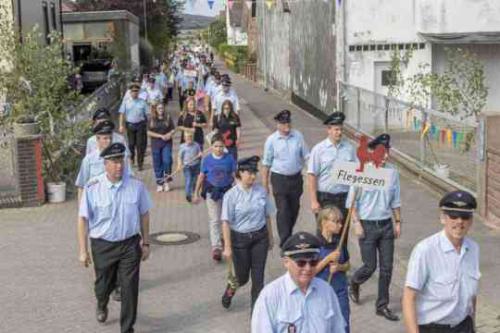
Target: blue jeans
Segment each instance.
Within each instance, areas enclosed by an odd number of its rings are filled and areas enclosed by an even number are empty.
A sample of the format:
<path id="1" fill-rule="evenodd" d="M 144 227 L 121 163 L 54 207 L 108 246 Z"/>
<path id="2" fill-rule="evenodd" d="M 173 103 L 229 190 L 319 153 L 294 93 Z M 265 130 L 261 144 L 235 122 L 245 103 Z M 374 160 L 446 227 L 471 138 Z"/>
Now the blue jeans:
<path id="1" fill-rule="evenodd" d="M 185 179 L 185 190 L 186 196 L 191 198 L 196 184 L 196 180 L 200 171 L 200 165 L 199 163 L 191 166 L 184 166 L 183 171 Z"/>
<path id="2" fill-rule="evenodd" d="M 153 166 L 157 185 L 163 185 L 165 181 L 165 176 L 171 174 L 172 164 L 172 144 L 170 143 L 161 148 L 152 148 Z"/>

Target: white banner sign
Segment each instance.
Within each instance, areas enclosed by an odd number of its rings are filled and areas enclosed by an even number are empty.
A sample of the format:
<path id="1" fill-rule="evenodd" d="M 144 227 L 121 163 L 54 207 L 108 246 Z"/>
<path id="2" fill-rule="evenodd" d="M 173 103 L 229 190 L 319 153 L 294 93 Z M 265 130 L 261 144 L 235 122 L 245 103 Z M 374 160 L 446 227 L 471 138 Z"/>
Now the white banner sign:
<path id="1" fill-rule="evenodd" d="M 190 77 L 197 77 L 197 71 L 195 70 L 184 70 L 184 75 Z"/>
<path id="2" fill-rule="evenodd" d="M 337 184 L 360 187 L 364 189 L 374 189 L 379 190 L 384 189 L 388 189 L 393 180 L 394 170 L 386 168 L 377 168 L 372 164 L 365 164 L 363 172 L 356 171 L 359 167 L 359 163 L 339 161 L 335 163 L 332 173 L 333 181 Z"/>

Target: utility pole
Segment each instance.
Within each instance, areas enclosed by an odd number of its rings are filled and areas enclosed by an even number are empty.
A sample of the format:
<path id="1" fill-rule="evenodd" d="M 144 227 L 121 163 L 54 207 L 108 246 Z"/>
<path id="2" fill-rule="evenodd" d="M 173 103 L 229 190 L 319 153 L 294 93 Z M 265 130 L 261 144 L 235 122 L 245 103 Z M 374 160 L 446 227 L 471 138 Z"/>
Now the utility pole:
<path id="1" fill-rule="evenodd" d="M 144 20 L 144 31 L 145 39 L 147 42 L 148 38 L 147 21 L 147 13 L 146 0 L 143 0 L 143 8 L 144 14 L 143 12 Z"/>

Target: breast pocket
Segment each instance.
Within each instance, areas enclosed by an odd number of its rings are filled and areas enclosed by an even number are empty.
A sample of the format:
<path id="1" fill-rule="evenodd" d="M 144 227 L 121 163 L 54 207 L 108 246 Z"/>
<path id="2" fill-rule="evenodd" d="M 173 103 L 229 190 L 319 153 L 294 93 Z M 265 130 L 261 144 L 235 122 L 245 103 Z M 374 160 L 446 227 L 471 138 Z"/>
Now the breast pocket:
<path id="1" fill-rule="evenodd" d="M 277 332 L 282 333 L 299 333 L 303 332 L 302 327 L 302 315 L 298 312 L 293 311 L 286 313 L 279 313 L 277 317 L 278 327 Z"/>
<path id="2" fill-rule="evenodd" d="M 137 193 L 132 193 L 134 194 L 126 194 L 123 200 L 124 211 L 125 211 L 128 218 L 139 215 L 139 207 L 138 202 L 139 202 Z"/>
<path id="3" fill-rule="evenodd" d="M 112 218 L 112 209 L 113 209 L 111 201 L 106 198 L 102 199 L 100 199 L 96 204 L 95 209 L 95 213 L 96 221 L 103 220 L 103 219 L 107 220 Z"/>
<path id="4" fill-rule="evenodd" d="M 434 277 L 429 280 L 429 298 L 443 300 L 452 300 L 455 296 L 455 290 L 457 283 L 457 278 L 453 276 L 449 275 L 439 275 Z"/>
<path id="5" fill-rule="evenodd" d="M 477 295 L 479 283 L 480 277 L 481 279 L 481 274 L 479 271 L 475 270 L 470 270 L 465 273 L 465 284 L 468 288 L 469 294 L 471 297 Z"/>

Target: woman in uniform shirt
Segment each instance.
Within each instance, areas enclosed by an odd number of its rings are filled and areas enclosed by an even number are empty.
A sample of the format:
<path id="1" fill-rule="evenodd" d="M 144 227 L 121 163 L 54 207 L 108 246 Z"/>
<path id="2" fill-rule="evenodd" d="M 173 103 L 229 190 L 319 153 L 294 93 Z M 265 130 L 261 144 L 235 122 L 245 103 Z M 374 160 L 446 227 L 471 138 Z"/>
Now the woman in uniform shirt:
<path id="1" fill-rule="evenodd" d="M 258 155 L 238 161 L 237 184 L 224 195 L 221 219 L 223 220 L 224 257 L 233 261 L 235 275 L 239 286 L 244 286 L 248 282 L 250 275 L 252 280 L 251 297 L 252 310 L 257 298 L 264 285 L 264 272 L 268 250 L 272 248 L 273 242 L 271 223 L 271 214 L 273 214 L 273 205 L 267 192 L 261 185 L 255 183 L 259 159 Z M 236 290 L 229 283 L 222 297 L 222 304 L 225 308 L 229 307 Z"/>

